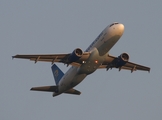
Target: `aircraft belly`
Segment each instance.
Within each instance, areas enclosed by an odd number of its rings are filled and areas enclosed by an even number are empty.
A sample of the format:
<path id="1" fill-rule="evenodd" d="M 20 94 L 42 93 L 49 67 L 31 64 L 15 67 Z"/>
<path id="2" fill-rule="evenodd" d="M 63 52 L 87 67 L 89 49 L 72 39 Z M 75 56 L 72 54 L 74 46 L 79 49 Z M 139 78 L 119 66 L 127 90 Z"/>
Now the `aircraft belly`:
<path id="1" fill-rule="evenodd" d="M 81 74 L 88 74 L 86 75 L 93 73 L 97 68 L 98 70 L 98 68 L 102 63 L 106 57 L 106 55 L 102 56 L 100 56 L 98 51 L 97 48 L 94 48 L 91 52 L 91 54 L 87 60 L 86 62 L 85 60 L 85 64 L 84 62 L 80 67 L 79 69 L 78 67 L 78 73 Z"/>
<path id="2" fill-rule="evenodd" d="M 73 67 L 75 66 L 71 67 L 65 75 L 64 75 L 59 84 L 59 92 L 61 93 L 66 91 L 74 87 L 80 83 L 87 75 L 88 74 L 78 74 L 78 67 Z"/>
<path id="3" fill-rule="evenodd" d="M 65 92 L 63 91 L 67 90 L 67 88 L 72 81 L 75 76 L 77 73 L 77 67 L 73 67 L 73 65 L 66 73 L 62 78 L 59 83 L 59 91 L 61 92 Z"/>
<path id="4" fill-rule="evenodd" d="M 77 74 L 73 79 L 69 85 L 68 87 L 71 88 L 75 87 L 77 85 L 81 82 L 83 81 L 83 79 L 88 75 L 86 74 Z"/>

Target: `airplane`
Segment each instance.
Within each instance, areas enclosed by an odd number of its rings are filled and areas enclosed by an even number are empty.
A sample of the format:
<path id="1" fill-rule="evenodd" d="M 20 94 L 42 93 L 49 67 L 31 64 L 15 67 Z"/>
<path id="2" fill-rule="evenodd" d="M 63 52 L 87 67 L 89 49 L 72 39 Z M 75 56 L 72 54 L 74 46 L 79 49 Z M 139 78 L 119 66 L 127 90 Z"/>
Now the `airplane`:
<path id="1" fill-rule="evenodd" d="M 56 85 L 50 86 L 32 87 L 31 90 L 38 91 L 54 92 L 53 93 L 53 97 L 59 95 L 63 93 L 78 95 L 82 94 L 81 93 L 81 92 L 73 88 L 85 79 L 87 75 L 89 75 L 96 71 L 98 69 L 105 69 L 108 71 L 109 69 L 116 68 L 120 71 L 121 69 L 130 70 L 132 74 L 132 72 L 138 70 L 146 71 L 150 72 L 150 68 L 145 66 L 134 63 L 129 61 L 129 56 L 127 53 L 123 53 L 116 57 L 109 54 L 110 49 L 113 47 L 123 34 L 124 32 L 124 25 L 120 23 L 116 22 L 114 22 L 106 27 L 99 35 L 90 45 L 84 52 L 79 48 L 74 49 L 74 51 L 70 53 L 66 54 L 51 54 L 21 55 L 17 54 L 19 55 L 12 56 L 12 58 L 17 58 L 28 59 L 35 62 L 36 63 L 39 61 L 50 62 L 52 63 L 52 67 L 51 67 L 55 81 Z M 62 63 L 66 64 L 67 66 L 71 65 L 71 66 L 68 71 L 64 74 L 58 67 L 55 63 L 55 62 Z"/>

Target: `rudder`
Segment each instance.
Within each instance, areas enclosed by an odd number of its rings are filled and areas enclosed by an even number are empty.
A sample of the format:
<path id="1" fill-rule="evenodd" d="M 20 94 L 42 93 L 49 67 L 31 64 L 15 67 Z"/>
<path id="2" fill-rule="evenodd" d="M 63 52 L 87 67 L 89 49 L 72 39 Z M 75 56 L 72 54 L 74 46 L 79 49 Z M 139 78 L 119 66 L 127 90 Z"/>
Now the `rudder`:
<path id="1" fill-rule="evenodd" d="M 52 64 L 54 65 L 51 67 L 54 78 L 56 84 L 57 86 L 59 82 L 64 75 L 64 73 L 60 70 L 56 64 Z"/>

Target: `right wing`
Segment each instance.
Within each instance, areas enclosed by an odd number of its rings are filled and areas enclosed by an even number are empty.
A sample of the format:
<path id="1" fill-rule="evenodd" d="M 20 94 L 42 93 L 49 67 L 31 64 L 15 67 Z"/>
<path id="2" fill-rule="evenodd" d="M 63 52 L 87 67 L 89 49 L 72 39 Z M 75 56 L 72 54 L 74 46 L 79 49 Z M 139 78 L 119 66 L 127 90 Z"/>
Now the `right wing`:
<path id="1" fill-rule="evenodd" d="M 130 70 L 132 72 L 137 70 L 146 71 L 150 72 L 150 67 L 148 67 L 134 63 L 130 62 L 127 62 L 124 66 L 123 65 L 121 69 Z"/>
<path id="2" fill-rule="evenodd" d="M 146 71 L 150 72 L 150 67 L 148 67 L 141 65 L 131 62 L 128 61 L 126 64 L 118 68 L 120 72 L 121 69 L 128 70 L 130 70 L 132 72 L 137 70 Z M 108 65 L 111 65 L 112 61 L 117 58 L 118 57 L 116 57 L 109 55 L 108 54 L 107 61 L 106 59 L 102 65 L 101 64 L 99 68 L 107 68 Z M 110 68 L 117 68 L 115 66 L 111 66 Z"/>
<path id="3" fill-rule="evenodd" d="M 150 68 L 145 66 L 134 63 L 131 62 L 127 62 L 125 65 L 119 68 L 119 72 L 121 69 L 128 70 L 130 70 L 132 72 L 137 70 L 146 71 L 150 72 Z M 98 67 L 100 68 L 108 68 L 106 67 L 108 66 L 103 64 Z M 111 68 L 115 68 L 117 67 L 113 67 Z"/>
<path id="4" fill-rule="evenodd" d="M 32 61 L 35 61 L 35 63 L 39 61 L 47 62 L 51 62 L 53 64 L 55 62 L 60 62 L 66 64 L 68 64 L 68 59 L 71 54 L 70 53 L 68 54 L 43 54 L 27 55 L 16 55 L 11 57 L 13 58 L 28 59 Z M 89 57 L 89 52 L 84 52 L 82 56 L 78 61 L 71 63 L 70 64 L 75 66 L 79 66 L 83 63 L 81 62 L 84 61 Z"/>

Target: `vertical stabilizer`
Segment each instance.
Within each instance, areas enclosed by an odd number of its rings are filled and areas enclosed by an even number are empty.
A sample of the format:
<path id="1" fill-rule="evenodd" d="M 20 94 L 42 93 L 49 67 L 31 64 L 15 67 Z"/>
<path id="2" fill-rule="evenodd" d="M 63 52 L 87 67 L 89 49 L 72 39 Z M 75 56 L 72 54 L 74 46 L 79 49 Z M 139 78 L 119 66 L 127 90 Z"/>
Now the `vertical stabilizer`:
<path id="1" fill-rule="evenodd" d="M 52 68 L 51 66 L 52 71 L 55 81 L 55 82 L 57 86 L 59 82 L 64 75 L 64 73 L 60 70 L 56 64 L 53 64 Z"/>

